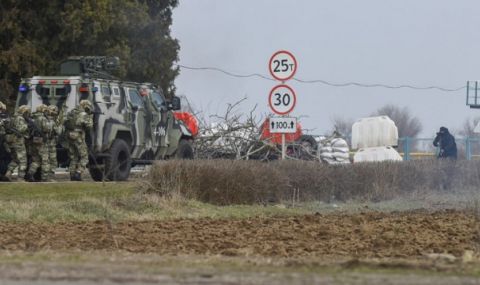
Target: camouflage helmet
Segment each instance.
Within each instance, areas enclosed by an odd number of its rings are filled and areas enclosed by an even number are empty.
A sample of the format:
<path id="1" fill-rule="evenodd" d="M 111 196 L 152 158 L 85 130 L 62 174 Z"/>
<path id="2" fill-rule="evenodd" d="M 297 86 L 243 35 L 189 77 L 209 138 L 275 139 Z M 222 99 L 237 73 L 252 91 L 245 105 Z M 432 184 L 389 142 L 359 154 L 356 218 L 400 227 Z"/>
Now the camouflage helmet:
<path id="1" fill-rule="evenodd" d="M 0 101 L 0 111 L 6 111 L 6 109 L 7 109 L 5 104 L 4 103 Z"/>
<path id="2" fill-rule="evenodd" d="M 25 105 L 21 105 L 21 107 L 20 105 L 17 111 L 19 114 L 23 115 L 27 113 L 30 113 L 31 111 L 29 107 L 30 106 Z"/>
<path id="3" fill-rule="evenodd" d="M 79 102 L 79 106 L 84 110 L 92 110 L 93 108 L 91 102 L 87 100 L 82 100 Z"/>
<path id="4" fill-rule="evenodd" d="M 48 106 L 44 104 L 41 104 L 36 107 L 36 112 L 42 113 L 46 113 L 45 112 L 48 108 Z"/>
<path id="5" fill-rule="evenodd" d="M 57 115 L 58 113 L 58 107 L 55 105 L 49 105 L 47 111 L 50 115 Z"/>

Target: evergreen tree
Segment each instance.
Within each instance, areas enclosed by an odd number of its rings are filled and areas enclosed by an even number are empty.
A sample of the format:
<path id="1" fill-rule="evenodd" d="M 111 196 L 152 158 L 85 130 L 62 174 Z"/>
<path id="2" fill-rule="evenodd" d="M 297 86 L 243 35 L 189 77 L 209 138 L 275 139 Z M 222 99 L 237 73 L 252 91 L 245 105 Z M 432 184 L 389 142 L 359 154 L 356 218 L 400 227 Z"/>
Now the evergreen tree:
<path id="1" fill-rule="evenodd" d="M 1 0 L 0 5 L 0 100 L 5 101 L 12 106 L 16 97 L 16 91 L 21 78 L 36 75 L 52 75 L 58 72 L 59 63 L 70 55 L 108 55 L 121 57 L 121 67 L 117 74 L 120 78 L 135 81 L 158 83 L 170 97 L 175 92 L 174 81 L 179 71 L 172 66 L 178 59 L 179 43 L 169 35 L 172 22 L 172 9 L 177 6 L 179 0 Z"/>

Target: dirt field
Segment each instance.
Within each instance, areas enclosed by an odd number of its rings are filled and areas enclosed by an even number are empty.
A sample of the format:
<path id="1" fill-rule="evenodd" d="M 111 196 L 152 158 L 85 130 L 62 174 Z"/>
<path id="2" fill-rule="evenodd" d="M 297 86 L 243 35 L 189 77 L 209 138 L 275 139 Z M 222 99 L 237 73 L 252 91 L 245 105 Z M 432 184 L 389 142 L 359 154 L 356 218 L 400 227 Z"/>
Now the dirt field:
<path id="1" fill-rule="evenodd" d="M 113 224 L 102 221 L 95 222 L 42 224 L 24 223 L 0 223 L 0 248 L 6 250 L 26 250 L 31 251 L 46 250 L 121 250 L 138 253 L 152 253 L 174 255 L 184 254 L 207 255 L 291 257 L 322 256 L 326 255 L 358 257 L 417 257 L 432 253 L 449 253 L 459 257 L 467 250 L 475 250 L 478 245 L 477 231 L 474 216 L 464 212 L 454 211 L 429 212 L 418 211 L 405 213 L 366 213 L 358 215 L 339 214 L 268 218 L 253 218 L 236 220 L 188 219 L 164 221 L 128 222 Z"/>
<path id="2" fill-rule="evenodd" d="M 386 213 L 369 211 L 361 214 L 319 214 L 284 217 L 235 219 L 184 219 L 157 221 L 132 221 L 113 224 L 105 221 L 91 222 L 23 223 L 0 222 L 0 275 L 5 284 L 47 284 L 54 281 L 58 284 L 93 284 L 100 281 L 109 284 L 119 283 L 142 284 L 158 283 L 169 284 L 308 284 L 313 283 L 350 284 L 480 284 L 477 257 L 465 261 L 465 252 L 478 252 L 479 240 L 479 228 L 473 214 L 465 211 L 447 210 L 431 212 L 421 211 Z"/>

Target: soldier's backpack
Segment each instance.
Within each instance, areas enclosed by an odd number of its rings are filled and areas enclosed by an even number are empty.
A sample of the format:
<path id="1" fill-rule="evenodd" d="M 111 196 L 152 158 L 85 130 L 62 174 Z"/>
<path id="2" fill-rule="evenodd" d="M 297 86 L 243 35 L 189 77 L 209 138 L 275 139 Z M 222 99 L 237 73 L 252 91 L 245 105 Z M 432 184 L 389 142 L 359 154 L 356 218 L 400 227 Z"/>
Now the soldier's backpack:
<path id="1" fill-rule="evenodd" d="M 77 130 L 79 127 L 77 123 L 80 112 L 81 114 L 81 109 L 75 108 L 68 113 L 65 122 L 66 133 L 66 137 L 71 140 L 76 140 L 79 138 L 81 134 Z"/>
<path id="2" fill-rule="evenodd" d="M 5 142 L 8 143 L 13 143 L 16 141 L 16 137 L 21 137 L 21 135 L 15 128 L 15 117 L 5 121 L 4 126 L 6 133 L 5 138 Z"/>

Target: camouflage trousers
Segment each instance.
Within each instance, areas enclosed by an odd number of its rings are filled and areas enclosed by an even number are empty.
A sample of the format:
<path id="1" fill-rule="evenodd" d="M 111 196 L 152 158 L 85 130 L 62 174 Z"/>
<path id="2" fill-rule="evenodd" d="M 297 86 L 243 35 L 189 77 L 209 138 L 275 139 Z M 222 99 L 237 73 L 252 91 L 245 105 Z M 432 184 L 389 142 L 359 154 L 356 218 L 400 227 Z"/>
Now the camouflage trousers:
<path id="1" fill-rule="evenodd" d="M 69 167 L 69 171 L 72 176 L 76 172 L 82 174 L 85 172 L 88 161 L 88 149 L 85 141 L 83 136 L 78 137 L 80 138 L 73 140 L 68 138 L 68 154 L 70 162 Z"/>
<path id="2" fill-rule="evenodd" d="M 47 142 L 48 152 L 49 160 L 50 168 L 49 166 L 50 174 L 53 176 L 55 174 L 55 170 L 58 166 L 57 156 L 56 141 L 55 139 L 48 139 Z"/>
<path id="3" fill-rule="evenodd" d="M 48 146 L 45 142 L 41 144 L 31 144 L 29 151 L 31 158 L 31 163 L 28 170 L 28 173 L 33 176 L 40 168 L 41 180 L 48 180 L 50 176 L 50 166 Z"/>
<path id="4" fill-rule="evenodd" d="M 18 177 L 23 178 L 25 174 L 27 167 L 27 155 L 24 138 L 15 141 L 11 143 L 4 143 L 5 150 L 9 153 L 11 157 L 11 161 L 8 167 L 8 171 L 12 173 L 18 168 Z"/>

